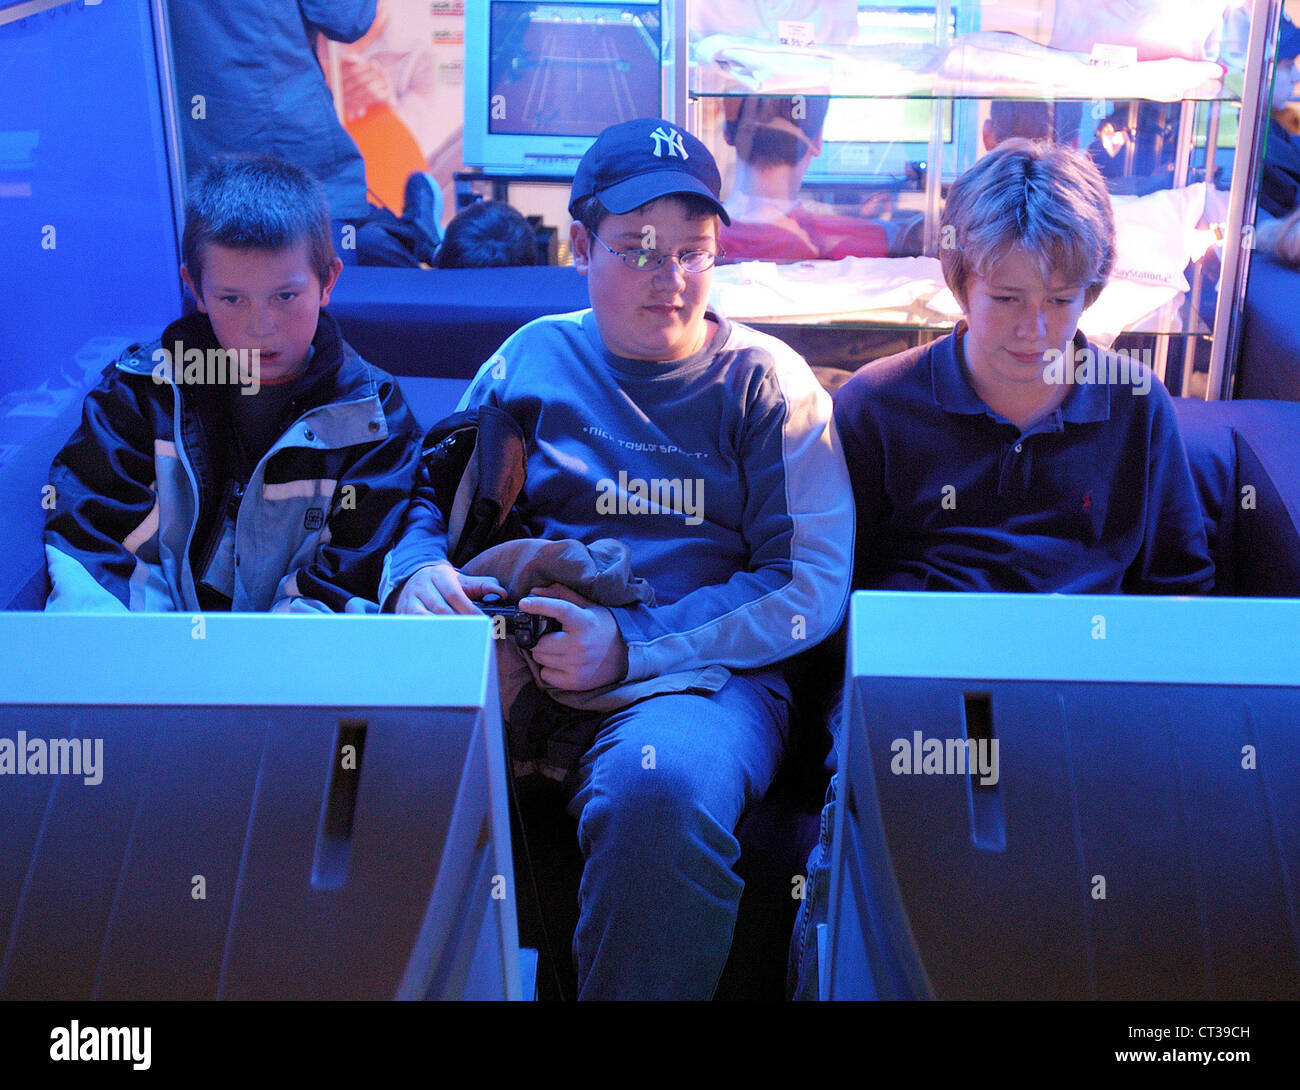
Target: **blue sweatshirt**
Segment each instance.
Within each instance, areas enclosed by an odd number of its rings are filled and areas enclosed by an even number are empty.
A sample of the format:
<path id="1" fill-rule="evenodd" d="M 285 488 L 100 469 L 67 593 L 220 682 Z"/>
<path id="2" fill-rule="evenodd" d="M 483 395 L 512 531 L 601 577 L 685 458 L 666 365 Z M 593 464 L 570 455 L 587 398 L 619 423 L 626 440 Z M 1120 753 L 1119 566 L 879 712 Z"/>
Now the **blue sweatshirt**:
<path id="1" fill-rule="evenodd" d="M 612 609 L 628 649 L 628 682 L 712 664 L 748 670 L 784 660 L 833 631 L 846 605 L 851 567 L 854 519 L 851 491 L 827 396 L 802 358 L 782 342 L 712 314 L 717 333 L 699 353 L 679 361 L 651 362 L 619 358 L 605 348 L 590 310 L 538 319 L 515 333 L 481 369 L 460 404 L 463 409 L 494 403 L 516 418 L 528 441 L 527 481 L 517 503 L 532 534 L 549 539 L 617 538 L 629 547 L 634 572 L 654 587 L 656 605 Z M 381 601 L 422 565 L 446 558 L 444 522 L 413 555 L 406 541 L 401 569 L 389 569 Z"/>

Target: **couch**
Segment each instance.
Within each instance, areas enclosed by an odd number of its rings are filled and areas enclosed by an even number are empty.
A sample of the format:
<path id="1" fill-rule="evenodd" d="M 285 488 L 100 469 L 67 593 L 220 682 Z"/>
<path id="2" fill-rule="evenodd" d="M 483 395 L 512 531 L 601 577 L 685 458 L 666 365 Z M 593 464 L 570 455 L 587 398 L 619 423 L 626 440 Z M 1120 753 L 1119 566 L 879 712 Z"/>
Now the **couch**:
<path id="1" fill-rule="evenodd" d="M 1300 292 L 1300 269 L 1259 250 L 1251 252 L 1246 292 L 1242 314 L 1241 336 L 1235 381 L 1235 396 L 1247 399 L 1273 399 L 1300 400 L 1300 324 L 1291 308 Z"/>
<path id="2" fill-rule="evenodd" d="M 1300 597 L 1300 402 L 1258 400 L 1211 403 L 1176 398 L 1175 403 L 1217 569 L 1216 595 Z M 743 817 L 739 831 L 742 853 L 737 869 L 746 884 L 731 957 L 719 989 L 719 998 L 783 998 L 786 950 L 798 902 L 791 895 L 815 839 L 825 780 L 820 767 L 826 744 L 811 694 L 806 694 L 795 752 L 765 800 Z M 539 922 L 544 905 L 556 971 L 543 964 L 542 994 L 574 994 L 566 949 L 576 915 L 576 887 L 581 865 L 572 824 L 553 795 L 524 787 L 519 801 L 528 818 L 527 832 L 541 902 L 531 897 L 531 884 L 521 875 L 520 933 L 525 945 L 544 946 Z M 40 609 L 48 589 L 40 538 L 44 514 L 40 501 L 50 461 L 77 423 L 79 406 L 72 406 L 0 468 L 0 498 L 8 512 L 6 548 L 0 561 L 0 605 L 9 610 Z M 408 345 L 388 331 L 362 326 L 372 360 L 396 372 L 418 418 L 427 425 L 453 409 L 473 369 L 462 352 L 439 378 L 422 365 L 410 374 Z M 347 314 L 340 315 L 346 337 L 354 337 Z M 491 334 L 509 334 L 517 315 Z M 1178 654 L 1178 648 L 1154 648 L 1153 654 Z"/>

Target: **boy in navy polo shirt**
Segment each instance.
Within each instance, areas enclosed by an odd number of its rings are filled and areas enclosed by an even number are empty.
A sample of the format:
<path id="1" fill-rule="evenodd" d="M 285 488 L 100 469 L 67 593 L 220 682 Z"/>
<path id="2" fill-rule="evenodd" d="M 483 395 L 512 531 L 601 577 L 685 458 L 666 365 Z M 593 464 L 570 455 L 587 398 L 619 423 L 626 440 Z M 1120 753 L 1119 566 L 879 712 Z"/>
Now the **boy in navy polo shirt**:
<path id="1" fill-rule="evenodd" d="M 1214 580 L 1202 520 L 1168 394 L 1134 358 L 1103 352 L 1077 331 L 1079 316 L 1103 289 L 1114 260 L 1114 226 L 1105 185 L 1089 159 L 1072 151 L 1015 140 L 1003 143 L 953 184 L 944 210 L 940 257 L 946 281 L 967 315 L 950 336 L 864 367 L 835 394 L 835 411 L 858 507 L 854 588 L 1091 593 L 1206 593 Z"/>
<path id="2" fill-rule="evenodd" d="M 532 537 L 583 543 L 611 537 L 627 545 L 633 573 L 654 588 L 654 602 L 606 608 L 557 583 L 530 589 L 518 607 L 562 622 L 531 651 L 544 684 L 583 697 L 593 738 L 573 771 L 570 802 L 585 860 L 573 948 L 580 998 L 708 999 L 726 963 L 743 883 L 732 869 L 740 851 L 734 831 L 743 810 L 765 794 L 784 750 L 791 694 L 779 663 L 834 631 L 847 601 L 853 526 L 851 495 L 826 396 L 805 361 L 781 342 L 729 321 L 708 306 L 711 269 L 719 253 L 720 176 L 709 150 L 690 134 L 661 119 L 638 119 L 606 128 L 578 166 L 570 198 L 574 266 L 588 278 L 591 309 L 536 320 L 515 333 L 481 369 L 460 407 L 497 406 L 515 418 L 527 438 L 527 474 L 516 507 Z M 406 614 L 469 613 L 490 588 L 485 577 L 464 576 L 448 562 L 445 514 L 421 484 L 400 542 L 389 558 L 380 599 Z M 613 711 L 589 702 L 623 690 Z"/>
<path id="3" fill-rule="evenodd" d="M 1115 230 L 1107 188 L 1090 158 L 1071 150 L 1017 139 L 1004 142 L 953 183 L 943 212 L 940 258 L 946 280 L 966 315 L 949 337 L 870 364 L 835 393 L 835 412 L 857 505 L 854 589 L 1010 592 L 1203 594 L 1211 589 L 1214 575 L 1198 501 L 1168 393 L 1136 360 L 1099 349 L 1077 331 L 1080 314 L 1101 293 L 1115 259 Z M 796 993 L 811 997 L 813 924 L 829 858 L 829 843 L 814 849 L 793 952 Z"/>

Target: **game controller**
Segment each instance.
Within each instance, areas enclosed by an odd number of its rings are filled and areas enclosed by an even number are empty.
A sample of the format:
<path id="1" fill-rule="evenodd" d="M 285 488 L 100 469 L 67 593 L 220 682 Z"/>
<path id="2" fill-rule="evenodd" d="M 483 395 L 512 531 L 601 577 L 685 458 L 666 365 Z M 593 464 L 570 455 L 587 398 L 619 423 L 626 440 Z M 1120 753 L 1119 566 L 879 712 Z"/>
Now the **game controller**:
<path id="1" fill-rule="evenodd" d="M 532 649 L 544 635 L 563 630 L 560 622 L 553 618 L 527 613 L 514 606 L 485 603 L 480 602 L 479 607 L 483 613 L 492 618 L 501 617 L 505 619 L 505 632 L 513 638 L 518 646 L 525 649 Z M 494 636 L 497 630 L 494 620 Z"/>

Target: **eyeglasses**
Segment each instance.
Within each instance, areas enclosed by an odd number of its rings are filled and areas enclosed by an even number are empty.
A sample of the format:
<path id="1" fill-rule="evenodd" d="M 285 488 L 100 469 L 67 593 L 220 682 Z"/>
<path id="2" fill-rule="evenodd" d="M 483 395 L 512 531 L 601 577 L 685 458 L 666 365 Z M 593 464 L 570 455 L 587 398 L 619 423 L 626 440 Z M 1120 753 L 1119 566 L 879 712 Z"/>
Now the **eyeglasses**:
<path id="1" fill-rule="evenodd" d="M 660 268 L 666 259 L 673 259 L 685 274 L 698 274 L 706 271 L 713 266 L 718 258 L 725 255 L 725 251 L 714 252 L 706 249 L 698 249 L 686 250 L 674 255 L 665 254 L 657 250 L 641 248 L 616 251 L 591 231 L 590 236 L 609 252 L 620 259 L 625 266 L 638 272 L 652 272 Z"/>

